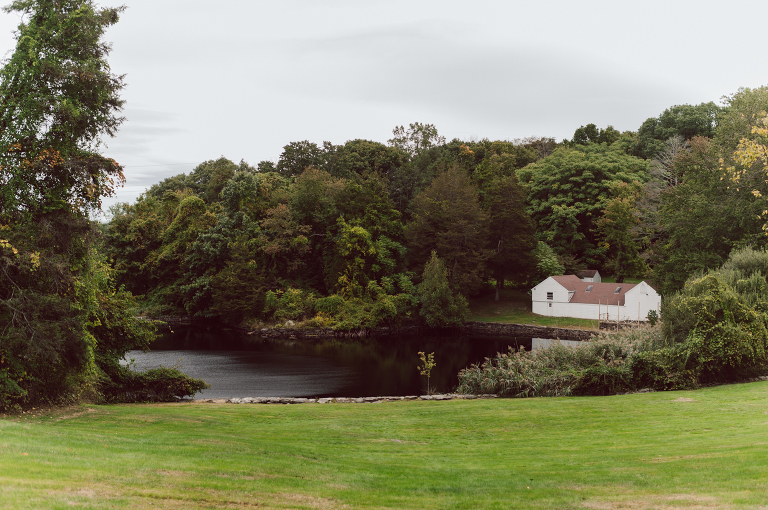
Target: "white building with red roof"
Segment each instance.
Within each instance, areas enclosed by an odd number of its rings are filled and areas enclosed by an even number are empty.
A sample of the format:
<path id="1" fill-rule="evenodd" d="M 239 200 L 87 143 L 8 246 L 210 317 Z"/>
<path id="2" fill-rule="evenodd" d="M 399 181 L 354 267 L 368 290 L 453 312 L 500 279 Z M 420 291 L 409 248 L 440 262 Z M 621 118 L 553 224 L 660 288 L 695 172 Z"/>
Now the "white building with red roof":
<path id="1" fill-rule="evenodd" d="M 532 289 L 532 311 L 540 315 L 558 317 L 567 317 L 600 320 L 647 320 L 648 312 L 653 311 L 659 312 L 661 299 L 657 291 L 644 281 L 638 284 L 618 283 L 586 282 L 575 275 L 562 275 L 547 278 Z"/>

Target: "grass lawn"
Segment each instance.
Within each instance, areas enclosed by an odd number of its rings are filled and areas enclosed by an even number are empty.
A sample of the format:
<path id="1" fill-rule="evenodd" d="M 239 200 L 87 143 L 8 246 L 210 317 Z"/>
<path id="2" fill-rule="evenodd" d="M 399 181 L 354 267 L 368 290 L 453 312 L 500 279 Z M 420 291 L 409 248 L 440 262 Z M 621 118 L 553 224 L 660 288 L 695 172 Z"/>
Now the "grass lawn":
<path id="1" fill-rule="evenodd" d="M 526 292 L 510 289 L 502 289 L 499 302 L 495 302 L 495 292 L 469 299 L 470 315 L 467 319 L 471 321 L 494 322 L 501 322 L 556 327 L 598 330 L 598 321 L 594 320 L 544 316 L 532 313 L 531 297 Z"/>
<path id="2" fill-rule="evenodd" d="M 612 397 L 484 400 L 433 402 L 416 401 L 375 404 L 234 405 L 191 404 L 87 406 L 0 419 L 0 508 L 24 509 L 103 508 L 323 508 L 450 508 L 653 509 L 768 508 L 768 381 L 683 392 L 646 393 Z"/>

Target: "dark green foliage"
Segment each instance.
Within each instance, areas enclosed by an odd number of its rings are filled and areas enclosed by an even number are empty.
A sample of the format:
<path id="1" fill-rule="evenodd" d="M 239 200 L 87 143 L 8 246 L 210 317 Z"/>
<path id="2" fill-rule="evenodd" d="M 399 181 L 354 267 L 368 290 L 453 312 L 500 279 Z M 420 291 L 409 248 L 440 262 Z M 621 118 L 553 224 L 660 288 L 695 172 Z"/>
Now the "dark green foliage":
<path id="1" fill-rule="evenodd" d="M 501 176 L 489 182 L 482 204 L 490 219 L 487 248 L 492 253 L 487 263 L 491 275 L 497 282 L 497 297 L 507 279 L 519 284 L 531 281 L 535 278 L 537 260 L 534 253 L 538 245 L 535 235 L 536 231 L 533 222 L 525 209 L 525 190 L 518 184 L 515 174 Z"/>
<path id="2" fill-rule="evenodd" d="M 614 182 L 645 182 L 648 178 L 648 163 L 640 159 L 626 154 L 619 148 L 593 144 L 568 148 L 559 148 L 551 155 L 518 171 L 517 176 L 528 189 L 528 209 L 539 228 L 539 237 L 549 245 L 561 256 L 569 256 L 590 266 L 600 266 L 605 256 L 605 250 L 599 246 L 595 227 L 607 202 L 611 197 L 611 187 Z"/>
<path id="3" fill-rule="evenodd" d="M 590 143 L 604 143 L 610 145 L 621 138 L 621 133 L 611 126 L 610 125 L 603 129 L 597 128 L 595 124 L 590 123 L 585 126 L 580 126 L 575 132 L 571 144 L 586 145 Z"/>
<path id="4" fill-rule="evenodd" d="M 689 140 L 696 136 L 703 137 L 712 137 L 715 133 L 716 126 L 720 126 L 718 120 L 723 110 L 712 102 L 695 105 L 677 105 L 667 109 L 659 117 L 647 119 L 639 128 L 637 138 L 633 150 L 633 154 L 644 159 L 651 159 L 664 149 L 665 141 L 675 136 L 681 136 L 685 139 Z"/>
<path id="5" fill-rule="evenodd" d="M 447 271 L 443 262 L 437 255 L 434 250 L 424 269 L 422 281 L 418 286 L 417 294 L 420 302 L 420 314 L 429 327 L 444 327 L 455 326 L 463 324 L 469 311 L 467 301 L 460 293 L 453 290 L 449 283 Z"/>
<path id="6" fill-rule="evenodd" d="M 689 280 L 682 291 L 666 299 L 662 304 L 663 331 L 668 342 L 672 344 L 685 344 L 688 352 L 689 366 L 694 368 L 698 377 L 704 382 L 730 380 L 759 373 L 768 367 L 768 307 L 766 303 L 768 295 L 768 273 L 766 267 L 768 256 L 764 251 L 742 250 L 734 253 L 723 267 L 702 277 Z"/>
<path id="7" fill-rule="evenodd" d="M 480 207 L 477 190 L 462 169 L 457 166 L 453 166 L 435 179 L 431 185 L 414 199 L 412 220 L 405 229 L 410 248 L 409 257 L 413 268 L 420 272 L 433 251 L 444 261 L 448 272 L 448 278 L 452 288 L 469 295 L 475 294 L 479 290 L 486 262 L 491 253 L 486 247 L 488 238 L 488 216 Z"/>
<path id="8" fill-rule="evenodd" d="M 322 167 L 323 158 L 323 151 L 314 143 L 305 140 L 300 142 L 292 142 L 285 146 L 277 165 L 276 170 L 282 177 L 291 177 L 301 175 L 308 167 Z M 268 167 L 263 167 L 259 170 L 268 170 Z"/>
<path id="9" fill-rule="evenodd" d="M 105 378 L 100 381 L 100 386 L 104 401 L 109 403 L 132 402 L 172 402 L 178 399 L 193 396 L 198 392 L 210 387 L 210 385 L 199 379 L 191 378 L 175 368 L 162 367 L 141 372 L 135 372 L 126 367 L 121 367 L 121 369 L 111 374 L 112 378 Z"/>
<path id="10" fill-rule="evenodd" d="M 597 230 L 600 235 L 600 241 L 605 251 L 605 263 L 604 268 L 613 275 L 617 283 L 623 282 L 625 277 L 641 278 L 647 271 L 647 265 L 641 257 L 639 244 L 636 240 L 636 227 L 639 222 L 636 204 L 642 189 L 638 181 L 629 184 L 622 182 L 614 183 L 612 187 L 614 196 L 606 204 L 602 216 L 596 223 Z"/>

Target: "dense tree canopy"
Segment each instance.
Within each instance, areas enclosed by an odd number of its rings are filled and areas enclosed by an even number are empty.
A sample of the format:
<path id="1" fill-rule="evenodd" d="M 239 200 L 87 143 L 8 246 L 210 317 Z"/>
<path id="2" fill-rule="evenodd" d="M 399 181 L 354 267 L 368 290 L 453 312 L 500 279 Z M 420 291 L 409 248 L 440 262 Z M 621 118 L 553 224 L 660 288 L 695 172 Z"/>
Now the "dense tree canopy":
<path id="1" fill-rule="evenodd" d="M 611 198 L 612 183 L 619 182 L 630 183 L 634 181 L 645 182 L 648 178 L 648 165 L 646 161 L 626 154 L 619 148 L 605 144 L 591 144 L 585 146 L 563 147 L 558 149 L 551 155 L 518 171 L 518 178 L 527 186 L 529 211 L 538 224 L 540 238 L 562 255 L 566 255 L 592 266 L 601 266 L 605 258 L 605 250 L 597 243 L 596 222 L 601 217 L 607 201 Z"/>
<path id="2" fill-rule="evenodd" d="M 18 28 L 16 48 L 0 72 L 0 292 L 0 409 L 75 398 L 88 387 L 99 391 L 125 376 L 118 360 L 131 348 L 147 346 L 152 337 L 150 323 L 135 321 L 128 308 L 134 304 L 130 294 L 115 287 L 114 274 L 94 247 L 98 233 L 87 217 L 88 212 L 100 206 L 100 201 L 123 179 L 120 165 L 98 153 L 102 136 L 112 136 L 120 124 L 122 77 L 112 74 L 106 59 L 110 45 L 100 40 L 105 30 L 117 21 L 122 8 L 98 8 L 89 0 L 16 0 L 5 10 L 23 14 L 24 20 Z M 143 255 L 135 251 L 129 255 L 135 261 Z M 153 231 L 152 240 L 161 243 Z"/>

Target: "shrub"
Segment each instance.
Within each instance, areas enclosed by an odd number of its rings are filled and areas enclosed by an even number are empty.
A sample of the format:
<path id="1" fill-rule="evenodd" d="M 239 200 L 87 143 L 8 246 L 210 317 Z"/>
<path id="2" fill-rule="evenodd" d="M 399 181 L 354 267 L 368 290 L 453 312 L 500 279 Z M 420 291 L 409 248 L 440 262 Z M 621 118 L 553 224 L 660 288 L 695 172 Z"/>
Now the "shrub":
<path id="1" fill-rule="evenodd" d="M 285 290 L 268 291 L 265 296 L 264 315 L 267 320 L 271 319 L 281 322 L 287 320 L 301 320 L 310 315 L 314 300 L 317 298 L 313 292 L 294 288 L 289 288 Z"/>
<path id="2" fill-rule="evenodd" d="M 122 366 L 108 376 L 102 372 L 99 388 L 102 399 L 107 403 L 128 402 L 169 402 L 190 396 L 211 386 L 202 380 L 191 378 L 174 367 L 170 368 L 162 367 L 141 372 L 135 372 L 126 367 Z"/>
<path id="3" fill-rule="evenodd" d="M 450 288 L 447 275 L 447 271 L 443 262 L 433 250 L 430 259 L 425 266 L 423 274 L 423 280 L 418 286 L 418 297 L 421 304 L 420 314 L 429 327 L 442 327 L 455 326 L 463 324 L 469 311 L 467 300 L 459 293 Z"/>
<path id="4" fill-rule="evenodd" d="M 756 296 L 749 291 L 746 295 L 736 291 L 726 280 L 730 281 L 744 289 L 754 290 L 759 287 L 759 280 L 766 281 L 759 273 L 744 275 L 740 270 L 724 272 L 712 272 L 702 277 L 689 280 L 682 291 L 665 301 L 662 310 L 664 335 L 671 345 L 681 344 L 685 345 L 686 361 L 684 369 L 692 373 L 701 382 L 714 382 L 732 380 L 753 376 L 764 371 L 768 362 L 768 334 L 766 313 L 749 304 L 757 301 Z"/>

